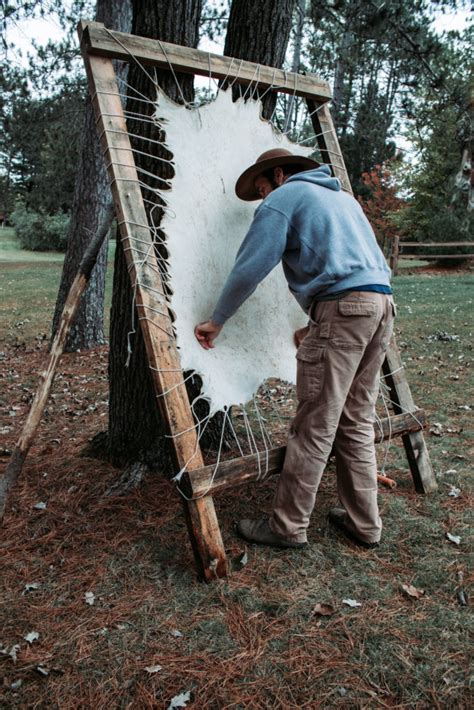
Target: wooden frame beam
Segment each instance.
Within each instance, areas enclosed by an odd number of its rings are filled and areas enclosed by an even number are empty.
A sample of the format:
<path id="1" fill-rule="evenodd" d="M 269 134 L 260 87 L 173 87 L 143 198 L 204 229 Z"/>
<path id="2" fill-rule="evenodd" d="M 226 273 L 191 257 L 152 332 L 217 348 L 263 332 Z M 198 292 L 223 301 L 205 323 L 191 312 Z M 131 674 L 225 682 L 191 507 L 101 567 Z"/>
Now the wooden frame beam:
<path id="1" fill-rule="evenodd" d="M 353 193 L 349 178 L 331 114 L 328 104 L 321 105 L 317 100 L 311 99 L 307 99 L 307 105 L 313 128 L 321 154 L 321 158 L 324 163 L 329 164 L 332 168 L 334 175 L 340 179 L 343 189 L 352 195 Z"/>
<path id="2" fill-rule="evenodd" d="M 104 153 L 122 241 L 128 268 L 136 296 L 136 306 L 143 335 L 155 393 L 164 419 L 171 434 L 175 435 L 173 447 L 177 470 L 186 466 L 188 470 L 202 467 L 204 463 L 198 441 L 175 340 L 172 330 L 164 288 L 156 261 L 153 241 L 142 196 L 112 60 L 97 56 L 84 56 L 101 145 Z M 205 496 L 195 501 L 184 501 L 186 520 L 199 574 L 208 581 L 227 575 L 227 562 L 212 497 Z"/>
<path id="3" fill-rule="evenodd" d="M 382 368 L 385 379 L 385 383 L 390 389 L 390 397 L 395 415 L 403 413 L 414 413 L 416 409 L 397 345 L 394 337 L 392 337 Z M 431 463 L 427 446 L 422 431 L 416 431 L 402 435 L 402 439 L 415 486 L 416 491 L 422 493 L 428 493 L 437 489 L 437 484 Z"/>
<path id="4" fill-rule="evenodd" d="M 227 57 L 195 49 L 129 34 L 107 30 L 103 24 L 94 22 L 82 21 L 77 25 L 83 54 L 95 55 L 128 61 L 137 60 L 146 65 L 168 70 L 172 67 L 179 72 L 195 74 L 220 80 L 229 80 L 245 85 L 254 84 L 265 90 L 272 88 L 276 91 L 312 99 L 321 103 L 331 100 L 331 92 L 328 82 L 313 74 L 302 75 L 242 60 Z"/>
<path id="5" fill-rule="evenodd" d="M 245 483 L 259 480 L 259 470 L 263 470 L 266 478 L 280 473 L 282 469 L 285 455 L 286 447 L 282 446 L 255 454 L 220 462 L 217 472 L 212 464 L 184 474 L 179 487 L 188 497 L 197 498 L 204 495 L 212 495 L 220 491 Z M 423 409 L 416 409 L 412 412 L 382 419 L 379 423 L 374 424 L 375 442 L 379 443 L 385 440 L 415 432 L 421 431 L 426 426 L 426 417 Z"/>

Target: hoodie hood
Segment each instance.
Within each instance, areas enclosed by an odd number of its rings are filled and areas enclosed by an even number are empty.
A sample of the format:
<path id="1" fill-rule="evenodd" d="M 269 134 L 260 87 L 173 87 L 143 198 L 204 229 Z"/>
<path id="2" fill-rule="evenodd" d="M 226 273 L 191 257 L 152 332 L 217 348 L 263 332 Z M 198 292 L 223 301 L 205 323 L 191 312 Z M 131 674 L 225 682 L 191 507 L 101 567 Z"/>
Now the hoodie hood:
<path id="1" fill-rule="evenodd" d="M 339 191 L 342 189 L 340 180 L 337 178 L 332 176 L 330 165 L 324 164 L 315 169 L 304 171 L 291 176 L 285 181 L 285 184 L 292 182 L 307 182 L 335 191 Z"/>

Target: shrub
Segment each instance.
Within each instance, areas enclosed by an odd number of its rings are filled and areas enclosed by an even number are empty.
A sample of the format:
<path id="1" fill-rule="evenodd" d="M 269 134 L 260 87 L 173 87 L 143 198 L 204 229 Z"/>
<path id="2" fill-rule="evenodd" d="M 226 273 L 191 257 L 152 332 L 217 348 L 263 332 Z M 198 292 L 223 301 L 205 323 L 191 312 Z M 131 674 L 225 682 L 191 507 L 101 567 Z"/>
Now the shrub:
<path id="1" fill-rule="evenodd" d="M 27 208 L 23 202 L 17 202 L 15 209 L 11 216 L 11 220 L 15 228 L 15 232 L 21 245 L 25 249 L 35 251 L 47 251 L 51 250 L 65 252 L 66 246 L 69 218 L 67 214 L 61 212 L 51 215 L 33 211 Z"/>

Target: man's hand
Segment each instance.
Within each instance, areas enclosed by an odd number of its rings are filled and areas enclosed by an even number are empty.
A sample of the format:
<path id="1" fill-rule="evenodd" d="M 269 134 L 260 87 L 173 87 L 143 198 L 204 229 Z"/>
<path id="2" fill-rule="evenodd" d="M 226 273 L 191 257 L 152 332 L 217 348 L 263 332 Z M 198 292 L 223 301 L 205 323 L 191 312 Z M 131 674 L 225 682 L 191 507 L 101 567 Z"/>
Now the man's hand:
<path id="1" fill-rule="evenodd" d="M 208 320 L 197 325 L 194 331 L 196 338 L 202 347 L 207 350 L 215 347 L 213 342 L 221 331 L 223 326 L 216 323 L 211 320 Z"/>
<path id="2" fill-rule="evenodd" d="M 309 326 L 306 326 L 306 327 L 299 329 L 294 332 L 294 343 L 297 348 L 298 348 L 308 333 L 309 331 Z"/>

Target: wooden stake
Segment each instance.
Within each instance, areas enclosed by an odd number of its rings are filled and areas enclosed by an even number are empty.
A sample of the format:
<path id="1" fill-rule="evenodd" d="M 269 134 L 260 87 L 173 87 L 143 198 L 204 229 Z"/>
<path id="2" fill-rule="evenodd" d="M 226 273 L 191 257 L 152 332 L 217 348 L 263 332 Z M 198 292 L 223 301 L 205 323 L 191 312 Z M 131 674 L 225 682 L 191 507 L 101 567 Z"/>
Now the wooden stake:
<path id="1" fill-rule="evenodd" d="M 17 481 L 41 420 L 44 409 L 51 390 L 58 363 L 63 353 L 68 334 L 80 303 L 81 297 L 87 286 L 100 249 L 110 227 L 114 214 L 114 208 L 111 202 L 107 207 L 103 220 L 96 233 L 85 252 L 65 302 L 57 332 L 53 340 L 46 368 L 41 374 L 40 381 L 27 418 L 8 465 L 0 482 L 0 520 L 2 520 L 6 508 L 9 493 Z"/>

